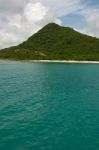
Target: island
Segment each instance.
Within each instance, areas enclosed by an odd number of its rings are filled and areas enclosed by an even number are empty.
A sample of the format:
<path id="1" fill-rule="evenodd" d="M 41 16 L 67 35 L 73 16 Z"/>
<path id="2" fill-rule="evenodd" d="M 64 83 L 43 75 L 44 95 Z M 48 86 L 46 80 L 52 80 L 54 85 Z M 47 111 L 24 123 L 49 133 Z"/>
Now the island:
<path id="1" fill-rule="evenodd" d="M 69 27 L 64 27 L 54 23 L 49 23 L 40 30 L 25 41 L 17 46 L 9 47 L 11 48 L 6 48 L 2 50 L 0 50 L 0 60 L 21 60 L 36 61 L 40 61 L 42 60 L 44 62 L 49 61 L 61 61 L 66 62 L 64 61 L 70 62 L 68 61 L 74 62 L 81 61 L 85 62 L 89 61 L 92 62 L 94 61 L 95 62 L 99 61 L 99 39 L 95 37 L 93 37 L 80 33 Z"/>

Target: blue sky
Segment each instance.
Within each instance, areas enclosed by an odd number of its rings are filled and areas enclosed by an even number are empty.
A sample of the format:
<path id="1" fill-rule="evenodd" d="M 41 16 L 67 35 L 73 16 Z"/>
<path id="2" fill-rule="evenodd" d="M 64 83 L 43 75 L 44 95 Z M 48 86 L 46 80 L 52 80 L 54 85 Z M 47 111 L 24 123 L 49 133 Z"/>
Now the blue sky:
<path id="1" fill-rule="evenodd" d="M 88 35 L 94 36 L 99 38 L 99 0 L 0 0 L 0 38 L 1 36 L 0 45 L 0 49 L 3 48 L 11 46 L 16 45 L 22 42 L 32 35 L 40 29 L 47 24 L 51 22 L 54 22 L 58 24 L 71 27 L 78 31 Z"/>
<path id="2" fill-rule="evenodd" d="M 71 14 L 64 16 L 60 17 L 61 20 L 63 25 L 66 26 L 78 29 L 78 30 L 84 28 L 86 25 L 86 21 L 84 17 L 84 16 L 77 14 L 72 14 L 71 12 Z"/>
<path id="3" fill-rule="evenodd" d="M 87 4 L 90 8 L 90 6 L 94 7 L 98 5 L 99 5 L 99 0 L 82 0 L 82 4 L 84 1 L 86 3 L 87 1 Z"/>
<path id="4" fill-rule="evenodd" d="M 62 22 L 62 23 L 64 26 L 68 26 L 74 28 L 78 30 L 80 29 L 80 30 L 84 28 L 85 26 L 86 28 L 87 22 L 87 21 L 84 15 L 77 12 L 72 12 L 74 13 L 71 13 L 67 15 L 61 16 L 60 18 Z M 81 4 L 84 5 L 85 5 L 85 11 L 90 10 L 91 11 L 95 11 L 93 10 L 99 9 L 99 0 L 81 0 Z"/>

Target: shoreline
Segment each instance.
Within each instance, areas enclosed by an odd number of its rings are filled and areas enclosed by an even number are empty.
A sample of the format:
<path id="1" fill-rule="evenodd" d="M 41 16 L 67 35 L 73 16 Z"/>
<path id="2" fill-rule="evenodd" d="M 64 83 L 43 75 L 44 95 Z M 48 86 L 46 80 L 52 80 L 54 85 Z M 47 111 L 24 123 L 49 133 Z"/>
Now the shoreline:
<path id="1" fill-rule="evenodd" d="M 41 63 L 63 63 L 72 64 L 70 63 L 77 64 L 99 64 L 99 61 L 87 61 L 73 60 L 16 60 L 4 59 L 0 59 L 0 63 L 2 61 L 15 61 L 24 62 L 28 62 Z"/>
<path id="2" fill-rule="evenodd" d="M 99 64 L 99 61 L 86 61 L 72 60 L 29 60 L 29 62 L 40 62 L 44 63 L 42 62 L 47 63 L 74 63 L 87 64 Z"/>
<path id="3" fill-rule="evenodd" d="M 87 61 L 73 60 L 28 60 L 28 62 L 35 62 L 48 63 L 61 63 L 74 64 L 99 64 L 99 61 Z"/>

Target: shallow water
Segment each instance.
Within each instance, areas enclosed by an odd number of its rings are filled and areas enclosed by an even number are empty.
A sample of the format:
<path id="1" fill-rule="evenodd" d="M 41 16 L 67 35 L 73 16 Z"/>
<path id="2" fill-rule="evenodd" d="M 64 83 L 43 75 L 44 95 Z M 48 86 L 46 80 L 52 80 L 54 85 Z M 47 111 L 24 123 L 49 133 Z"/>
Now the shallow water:
<path id="1" fill-rule="evenodd" d="M 99 150 L 99 64 L 71 64 L 49 63 L 40 63 L 18 62 L 0 62 L 0 150 Z"/>

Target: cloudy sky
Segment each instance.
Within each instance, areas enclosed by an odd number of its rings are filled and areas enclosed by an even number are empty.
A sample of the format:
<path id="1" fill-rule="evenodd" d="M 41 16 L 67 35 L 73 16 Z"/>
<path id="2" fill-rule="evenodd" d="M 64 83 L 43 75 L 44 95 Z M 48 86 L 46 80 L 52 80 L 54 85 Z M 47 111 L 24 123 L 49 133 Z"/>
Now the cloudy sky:
<path id="1" fill-rule="evenodd" d="M 99 0 L 0 0 L 0 49 L 14 45 L 16 45 L 20 43 L 25 40 L 34 33 L 36 32 L 45 25 L 50 22 L 55 22 L 61 25 L 68 26 L 72 27 L 81 32 L 90 35 L 97 37 L 99 37 Z"/>

